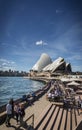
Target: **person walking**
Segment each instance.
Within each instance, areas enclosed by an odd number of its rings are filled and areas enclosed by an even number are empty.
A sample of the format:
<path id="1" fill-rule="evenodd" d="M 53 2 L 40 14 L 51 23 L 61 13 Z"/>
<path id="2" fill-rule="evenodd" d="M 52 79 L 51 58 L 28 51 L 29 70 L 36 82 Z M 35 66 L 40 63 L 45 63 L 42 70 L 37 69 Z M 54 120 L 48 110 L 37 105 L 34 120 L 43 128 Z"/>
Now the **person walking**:
<path id="1" fill-rule="evenodd" d="M 10 126 L 11 124 L 10 125 L 10 120 L 12 116 L 12 106 L 11 99 L 8 104 L 6 106 L 6 111 L 7 115 L 6 120 L 5 122 L 6 126 Z"/>
<path id="2" fill-rule="evenodd" d="M 18 124 L 18 123 L 19 119 L 18 121 L 19 116 L 19 112 L 20 106 L 19 108 L 19 103 L 15 103 L 14 107 L 14 111 L 16 118 L 17 126 Z"/>
<path id="3" fill-rule="evenodd" d="M 25 115 L 24 104 L 20 104 L 19 115 L 20 124 L 22 125 L 23 123 L 23 119 Z"/>

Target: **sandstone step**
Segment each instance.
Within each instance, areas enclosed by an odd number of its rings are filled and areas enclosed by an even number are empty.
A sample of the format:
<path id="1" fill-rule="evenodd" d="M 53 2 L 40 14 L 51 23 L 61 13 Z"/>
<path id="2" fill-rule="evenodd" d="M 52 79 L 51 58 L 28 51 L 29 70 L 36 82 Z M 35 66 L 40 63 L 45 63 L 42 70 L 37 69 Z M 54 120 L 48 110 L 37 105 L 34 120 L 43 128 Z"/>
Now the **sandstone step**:
<path id="1" fill-rule="evenodd" d="M 59 112 L 59 107 L 56 107 L 51 119 L 46 128 L 46 130 L 51 130 L 54 122 L 57 118 L 57 116 Z"/>
<path id="2" fill-rule="evenodd" d="M 40 125 L 43 121 L 44 119 L 47 115 L 51 108 L 52 108 L 53 104 L 49 104 L 43 111 L 41 114 L 41 116 L 40 114 L 38 118 L 34 123 L 34 129 L 37 130 Z"/>
<path id="3" fill-rule="evenodd" d="M 55 108 L 55 105 L 53 105 L 51 109 L 48 113 L 46 117 L 38 129 L 39 130 L 45 130 L 47 128 L 43 128 L 47 125 L 47 123 L 53 112 Z"/>

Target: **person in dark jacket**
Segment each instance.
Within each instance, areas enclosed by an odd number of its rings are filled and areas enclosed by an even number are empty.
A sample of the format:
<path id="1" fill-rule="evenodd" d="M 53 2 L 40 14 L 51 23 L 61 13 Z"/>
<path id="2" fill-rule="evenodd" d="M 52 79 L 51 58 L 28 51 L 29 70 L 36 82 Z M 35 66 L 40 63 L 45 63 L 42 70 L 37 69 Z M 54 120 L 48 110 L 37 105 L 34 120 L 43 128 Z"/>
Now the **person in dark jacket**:
<path id="1" fill-rule="evenodd" d="M 24 104 L 20 104 L 19 112 L 19 116 L 20 124 L 23 124 L 23 119 L 25 115 L 25 113 Z"/>

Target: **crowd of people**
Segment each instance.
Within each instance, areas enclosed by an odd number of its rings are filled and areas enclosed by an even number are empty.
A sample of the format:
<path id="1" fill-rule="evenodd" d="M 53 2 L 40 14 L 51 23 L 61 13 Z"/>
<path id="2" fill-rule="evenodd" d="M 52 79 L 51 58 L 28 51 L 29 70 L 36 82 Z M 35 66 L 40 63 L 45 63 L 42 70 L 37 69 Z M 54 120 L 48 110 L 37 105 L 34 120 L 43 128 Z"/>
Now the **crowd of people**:
<path id="1" fill-rule="evenodd" d="M 11 98 L 6 106 L 6 111 L 7 115 L 6 120 L 5 122 L 6 126 L 10 126 L 11 125 L 10 122 L 11 118 L 15 118 L 17 123 L 18 124 L 22 124 L 23 122 L 23 118 L 25 115 L 25 113 L 24 104 L 14 103 L 13 99 L 12 100 Z"/>
<path id="2" fill-rule="evenodd" d="M 57 81 L 53 82 L 51 84 L 51 90 L 49 90 L 49 92 L 47 93 L 47 97 L 51 102 L 51 100 L 54 101 L 54 100 L 58 101 L 64 94 L 64 92 L 60 86 L 60 83 Z"/>
<path id="3" fill-rule="evenodd" d="M 57 101 L 62 101 L 64 105 L 64 107 L 68 108 L 69 107 L 73 107 L 71 106 L 75 107 L 74 106 L 78 108 L 81 108 L 81 112 L 82 110 L 82 98 L 81 100 L 80 96 L 76 96 L 74 89 L 66 86 L 66 85 L 59 81 L 55 81 L 51 83 L 51 90 L 50 88 L 49 93 L 48 91 L 46 96 L 49 101 L 54 101 L 59 102 Z"/>

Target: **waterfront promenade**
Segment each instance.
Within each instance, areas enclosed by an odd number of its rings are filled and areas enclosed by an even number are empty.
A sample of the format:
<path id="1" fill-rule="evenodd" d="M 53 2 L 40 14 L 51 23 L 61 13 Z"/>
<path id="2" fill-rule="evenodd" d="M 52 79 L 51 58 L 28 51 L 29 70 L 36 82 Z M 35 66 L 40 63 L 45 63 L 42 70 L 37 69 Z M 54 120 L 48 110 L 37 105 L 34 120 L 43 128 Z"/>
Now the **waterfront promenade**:
<path id="1" fill-rule="evenodd" d="M 11 127 L 6 127 L 5 123 L 1 124 L 0 126 L 0 130 L 24 130 L 80 130 L 80 128 L 78 127 L 81 122 L 82 118 L 82 115 L 81 110 L 76 108 L 77 107 L 69 108 L 64 108 L 63 106 L 63 102 L 50 102 L 50 101 L 46 99 L 46 93 L 43 95 L 34 102 L 29 106 L 25 109 L 25 114 L 26 112 L 24 119 L 24 124 L 21 126 L 16 124 L 16 120 L 12 118 L 11 121 Z M 81 100 L 82 98 L 82 94 L 80 94 Z M 32 127 L 30 129 L 30 125 L 31 126 L 33 126 L 33 128 L 33 129 L 32 128 Z M 32 118 L 29 118 L 30 117 Z"/>
<path id="2" fill-rule="evenodd" d="M 35 130 L 50 130 L 52 127 L 52 130 L 56 129 L 57 130 L 76 130 L 76 126 L 77 127 L 81 121 L 82 117 L 82 114 L 80 114 L 80 109 L 78 112 L 77 109 L 63 109 L 63 105 L 62 103 L 50 102 L 47 100 L 46 99 L 46 94 L 41 97 L 41 98 L 36 101 L 30 106 L 25 109 L 25 112 L 26 114 L 24 118 L 24 125 L 21 126 L 16 124 L 16 120 L 12 118 L 11 121 L 11 127 L 6 127 L 5 123 L 4 122 L 1 126 L 0 124 L 0 130 L 32 130 L 31 128 L 29 129 L 29 126 L 32 125 L 34 126 Z M 41 121 L 41 125 L 40 127 L 38 126 L 39 128 L 36 127 L 40 120 L 42 120 L 42 118 L 44 118 L 46 111 L 47 113 L 47 114 L 44 120 L 43 119 L 43 124 Z M 32 117 L 31 119 L 27 121 L 28 118 L 32 115 L 34 114 L 34 120 Z M 77 129 L 77 130 L 81 130 L 79 129 Z M 56 125 L 53 125 L 54 124 Z"/>
<path id="3" fill-rule="evenodd" d="M 27 130 L 27 126 L 28 124 L 31 125 L 32 123 L 32 118 L 31 120 L 27 122 L 26 119 L 27 121 L 28 117 L 30 117 L 33 113 L 34 115 L 34 122 L 37 118 L 42 112 L 49 103 L 50 105 L 50 102 L 46 100 L 46 95 L 45 95 L 43 96 L 32 104 L 32 105 L 26 108 L 25 111 L 26 115 L 25 113 L 24 121 L 26 121 L 25 127 L 24 129 L 24 127 L 20 127 L 20 125 L 17 125 L 16 120 L 12 118 L 10 122 L 11 122 L 11 127 L 6 127 L 5 123 L 4 122 L 1 126 L 0 124 L 0 130 L 16 130 L 18 128 L 20 130 Z"/>

